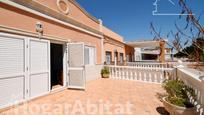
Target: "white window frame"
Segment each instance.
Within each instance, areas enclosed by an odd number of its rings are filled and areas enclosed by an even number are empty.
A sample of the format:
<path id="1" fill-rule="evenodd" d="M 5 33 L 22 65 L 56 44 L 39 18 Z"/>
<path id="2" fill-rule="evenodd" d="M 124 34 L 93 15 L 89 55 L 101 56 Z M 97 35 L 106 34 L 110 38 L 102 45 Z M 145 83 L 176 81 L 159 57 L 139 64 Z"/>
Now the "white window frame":
<path id="1" fill-rule="evenodd" d="M 85 49 L 84 50 L 87 48 L 89 49 L 89 57 L 88 58 L 89 58 L 89 61 L 88 64 L 85 62 L 86 67 L 87 65 L 92 65 L 93 66 L 93 65 L 96 65 L 96 57 L 97 55 L 96 55 L 96 48 L 94 46 L 88 46 L 88 45 L 85 45 Z M 93 57 L 93 61 L 90 60 L 92 58 L 90 58 L 91 55 L 93 55 L 94 57 Z M 93 52 L 92 52 L 93 54 L 90 53 L 90 50 L 93 50 Z M 87 60 L 85 59 L 86 57 L 84 57 L 84 59 L 85 61 Z M 84 52 L 85 53 L 85 52 Z M 85 55 L 86 55 L 86 54 Z"/>

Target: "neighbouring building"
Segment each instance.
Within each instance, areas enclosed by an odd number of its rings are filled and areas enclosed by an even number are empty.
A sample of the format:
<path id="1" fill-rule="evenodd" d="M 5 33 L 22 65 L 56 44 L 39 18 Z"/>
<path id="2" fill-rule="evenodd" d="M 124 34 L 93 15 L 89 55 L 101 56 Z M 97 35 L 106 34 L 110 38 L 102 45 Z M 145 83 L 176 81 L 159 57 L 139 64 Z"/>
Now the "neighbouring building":
<path id="1" fill-rule="evenodd" d="M 172 53 L 170 49 L 165 47 L 166 41 L 162 40 L 152 41 L 148 40 L 150 41 L 139 41 L 129 42 L 126 44 L 132 47 L 134 47 L 134 57 L 135 57 L 134 61 L 148 61 L 146 62 L 153 61 L 162 62 L 169 61 L 173 58 L 170 57 L 172 57 Z"/>
<path id="2" fill-rule="evenodd" d="M 111 64 L 124 65 L 125 63 L 126 62 L 133 61 L 134 55 L 134 48 L 125 44 L 124 39 L 123 37 L 112 31 L 106 27 L 103 27 L 103 30 L 102 30 L 104 34 L 104 48 L 105 64 Z M 115 62 L 117 63 L 114 63 Z"/>
<path id="3" fill-rule="evenodd" d="M 172 48 L 165 48 L 165 61 L 174 61 L 174 53 Z"/>
<path id="4" fill-rule="evenodd" d="M 157 61 L 159 62 L 160 51 L 160 47 L 151 47 L 137 48 L 136 46 L 135 50 L 135 54 L 134 52 L 135 56 L 135 61 Z M 165 62 L 168 61 L 172 61 L 174 60 L 173 57 L 172 49 L 170 48 L 165 48 Z"/>

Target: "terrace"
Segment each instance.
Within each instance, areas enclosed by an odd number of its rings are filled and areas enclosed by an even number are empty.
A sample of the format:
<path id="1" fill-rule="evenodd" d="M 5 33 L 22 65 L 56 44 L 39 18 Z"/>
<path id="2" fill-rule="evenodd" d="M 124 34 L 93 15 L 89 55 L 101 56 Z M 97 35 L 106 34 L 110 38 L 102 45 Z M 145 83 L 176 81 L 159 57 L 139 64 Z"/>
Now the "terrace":
<path id="1" fill-rule="evenodd" d="M 172 48 L 166 47 L 168 40 L 156 35 L 160 39 L 125 42 L 123 40 L 135 40 L 139 39 L 128 39 L 114 32 L 103 25 L 103 21 L 92 16 L 81 6 L 79 0 L 51 0 L 47 1 L 39 0 L 1 0 L 0 5 L 1 6 L 0 35 L 0 115 L 27 115 L 31 114 L 42 115 L 99 115 L 138 115 L 164 115 L 168 114 L 164 107 L 161 96 L 166 94 L 162 87 L 162 83 L 167 80 L 177 79 L 181 80 L 187 85 L 195 90 L 196 98 L 189 95 L 190 101 L 194 104 L 197 109 L 197 114 L 204 115 L 204 73 L 186 67 L 189 63 L 178 64 L 177 62 L 173 62 Z M 203 25 L 199 23 L 190 11 L 195 11 L 190 9 L 180 0 L 180 5 L 187 9 L 181 12 L 190 14 L 190 19 L 187 14 L 187 23 L 194 24 L 189 26 L 192 34 L 192 46 L 198 43 L 200 45 L 197 49 L 203 49 L 202 41 L 196 38 L 194 33 L 191 29 L 198 29 L 199 39 L 203 32 Z M 107 67 L 110 72 L 110 78 L 106 79 L 100 78 L 100 72 L 103 67 Z M 136 9 L 128 8 L 132 11 L 126 11 L 124 12 L 140 11 Z M 155 31 L 152 21 L 150 29 Z M 106 19 L 102 15 L 96 17 L 102 17 L 106 23 Z M 142 21 L 148 16 L 140 17 Z M 119 22 L 123 18 L 115 18 Z M 141 28 L 132 30 L 138 30 L 144 32 Z M 169 20 L 164 20 L 164 22 L 172 22 Z M 129 15 L 125 16 L 125 12 L 122 17 L 128 17 Z M 99 4 L 103 10 L 104 8 L 99 2 Z M 179 32 L 176 37 L 180 37 Z M 125 23 L 123 19 L 121 24 Z M 169 23 L 163 24 L 168 26 Z M 110 8 L 114 7 L 110 4 Z M 111 16 L 113 14 L 105 14 Z M 174 30 L 172 27 L 168 29 Z M 194 67 L 194 63 L 190 66 Z M 182 42 L 184 40 L 177 40 Z"/>
<path id="2" fill-rule="evenodd" d="M 96 114 L 98 115 L 111 114 L 121 115 L 128 114 L 137 115 L 135 114 L 148 115 L 163 115 L 168 114 L 163 106 L 162 101 L 159 99 L 158 94 L 165 94 L 165 92 L 162 88 L 161 84 L 164 80 L 169 79 L 176 79 L 176 76 L 181 80 L 194 89 L 197 95 L 197 100 L 191 99 L 192 102 L 196 105 L 198 114 L 203 115 L 204 91 L 204 79 L 201 77 L 203 73 L 192 72 L 192 70 L 185 68 L 175 68 L 175 65 L 171 64 L 164 64 L 154 63 L 150 64 L 144 63 L 136 63 L 132 62 L 127 66 L 115 66 L 107 65 L 110 71 L 110 79 L 100 79 L 91 81 L 87 83 L 85 91 L 81 90 L 74 90 L 68 89 L 46 96 L 31 101 L 21 105 L 15 106 L 7 110 L 2 112 L 1 114 L 6 115 L 20 114 L 24 115 L 33 114 L 70 114 Z M 128 104 L 132 105 L 128 108 L 126 108 Z"/>
<path id="3" fill-rule="evenodd" d="M 129 114 L 137 115 L 135 114 L 150 115 L 148 114 L 155 115 L 159 115 L 158 109 L 162 108 L 162 104 L 156 95 L 159 92 L 163 92 L 161 85 L 155 84 L 146 83 L 131 81 L 124 80 L 106 79 L 97 79 L 99 80 L 92 81 L 88 83 L 85 91 L 75 90 L 67 90 L 47 96 L 41 98 L 30 102 L 24 105 L 22 105 L 14 109 L 9 110 L 4 112 L 4 114 L 9 115 L 17 114 L 21 113 L 21 115 L 26 115 L 35 113 L 36 114 L 46 114 L 50 113 L 55 114 L 75 114 L 77 115 L 82 114 L 86 114 L 88 115 L 92 113 L 97 115 L 102 114 L 100 115 L 109 114 L 124 114 L 122 110 L 120 113 L 114 111 L 116 106 L 117 108 L 119 104 L 125 105 L 128 101 L 132 106 Z M 101 103 L 104 104 L 109 103 L 113 105 L 113 106 L 109 108 L 104 108 L 102 112 L 93 108 L 91 110 L 87 110 L 88 108 L 87 102 L 95 105 L 98 107 Z M 69 110 L 64 108 L 66 104 L 70 104 L 73 106 Z M 43 109 L 42 110 L 42 106 L 47 104 L 49 106 Z M 76 111 L 74 105 L 78 103 L 78 108 Z M 124 112 L 128 111 L 124 109 Z M 74 112 L 80 110 L 79 112 Z"/>

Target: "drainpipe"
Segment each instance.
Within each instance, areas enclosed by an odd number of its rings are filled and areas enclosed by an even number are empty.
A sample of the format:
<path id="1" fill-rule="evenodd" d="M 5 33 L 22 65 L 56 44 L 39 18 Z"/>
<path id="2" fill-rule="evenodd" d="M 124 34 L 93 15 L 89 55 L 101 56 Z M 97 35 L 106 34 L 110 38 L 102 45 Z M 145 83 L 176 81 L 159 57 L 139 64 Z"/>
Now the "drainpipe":
<path id="1" fill-rule="evenodd" d="M 104 60 L 104 35 L 101 39 L 101 64 L 103 65 L 105 61 Z M 100 23 L 99 27 L 99 31 L 103 33 L 103 22 L 100 18 L 99 20 L 99 25 Z"/>

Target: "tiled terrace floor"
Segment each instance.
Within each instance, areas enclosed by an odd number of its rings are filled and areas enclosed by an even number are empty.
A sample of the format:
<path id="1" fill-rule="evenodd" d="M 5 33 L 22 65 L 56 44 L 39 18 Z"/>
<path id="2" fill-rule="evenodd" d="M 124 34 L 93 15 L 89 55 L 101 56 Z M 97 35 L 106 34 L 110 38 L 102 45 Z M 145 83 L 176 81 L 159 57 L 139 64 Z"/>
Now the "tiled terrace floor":
<path id="1" fill-rule="evenodd" d="M 7 115 L 14 115 L 12 114 L 27 115 L 33 114 L 38 115 L 60 115 L 64 114 L 71 115 L 73 114 L 78 115 L 86 114 L 87 115 L 94 115 L 92 114 L 101 115 L 130 115 L 128 114 L 137 115 L 160 115 L 157 109 L 162 108 L 162 103 L 157 97 L 157 93 L 164 92 L 159 84 L 155 84 L 147 83 L 132 81 L 119 80 L 107 79 L 100 79 L 89 82 L 86 86 L 86 91 L 74 90 L 65 90 L 61 92 L 49 95 L 32 101 L 26 105 L 26 104 L 20 106 L 15 109 L 11 109 L 0 114 Z M 132 104 L 130 113 L 126 112 L 129 110 L 126 107 L 126 102 L 130 102 Z M 108 103 L 112 104 L 110 111 L 105 107 L 108 107 Z M 95 113 L 96 108 L 91 105 L 96 104 L 97 108 L 97 113 Z M 90 112 L 86 113 L 89 111 L 88 108 L 90 108 Z M 76 112 L 81 111 L 82 112 Z"/>

